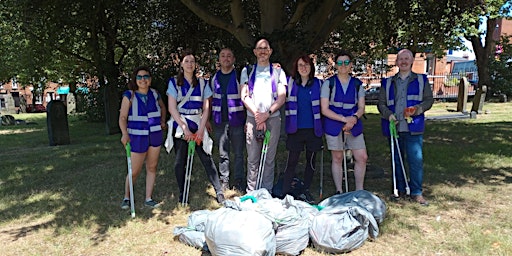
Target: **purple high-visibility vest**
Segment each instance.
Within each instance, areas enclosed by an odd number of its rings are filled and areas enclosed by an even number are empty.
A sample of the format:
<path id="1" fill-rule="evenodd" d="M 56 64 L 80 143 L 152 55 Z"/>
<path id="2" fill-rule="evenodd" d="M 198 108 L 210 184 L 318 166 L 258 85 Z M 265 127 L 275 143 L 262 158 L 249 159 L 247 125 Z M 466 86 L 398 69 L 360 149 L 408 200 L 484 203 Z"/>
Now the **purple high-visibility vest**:
<path id="1" fill-rule="evenodd" d="M 331 95 L 329 98 L 329 109 L 338 114 L 348 117 L 353 116 L 358 111 L 358 88 L 363 83 L 359 79 L 352 77 L 351 78 L 346 92 L 344 92 L 340 81 L 336 75 L 328 79 L 329 83 L 334 83 Z M 345 123 L 325 117 L 323 119 L 323 126 L 326 134 L 333 136 L 338 136 L 342 130 L 345 124 Z M 359 136 L 363 131 L 362 121 L 358 120 L 351 130 L 352 136 Z"/>
<path id="2" fill-rule="evenodd" d="M 298 86 L 292 78 L 288 85 L 288 95 L 286 99 L 285 121 L 286 133 L 291 134 L 297 132 L 298 128 L 297 122 L 299 113 L 298 112 L 297 94 L 298 90 Z M 320 97 L 321 87 L 321 83 L 319 79 L 313 78 L 311 90 L 311 96 L 312 108 L 314 123 L 314 131 L 316 136 L 320 137 L 323 135 L 323 131 L 321 118 Z"/>
<path id="3" fill-rule="evenodd" d="M 239 84 L 236 77 L 236 72 L 233 70 L 231 73 L 231 77 L 227 87 L 227 98 L 228 112 L 229 124 L 232 126 L 241 126 L 245 124 L 245 114 L 243 102 L 242 102 L 239 89 Z M 215 124 L 220 124 L 222 121 L 222 95 L 221 86 L 218 80 L 217 75 L 221 70 L 217 71 L 212 80 L 213 84 L 212 116 Z"/>
<path id="4" fill-rule="evenodd" d="M 420 104 L 423 100 L 423 93 L 425 82 L 429 83 L 426 75 L 420 74 L 412 73 L 413 78 L 407 87 L 407 96 L 406 105 L 407 107 L 414 106 Z M 386 90 L 386 103 L 389 109 L 395 114 L 395 96 L 396 84 L 395 80 L 399 78 L 396 75 L 392 77 L 382 79 L 381 84 L 381 90 Z M 412 122 L 407 124 L 410 132 L 415 132 L 419 133 L 424 132 L 425 126 L 425 117 L 423 113 L 419 115 L 412 116 Z M 383 135 L 388 137 L 390 136 L 389 125 L 389 120 L 381 118 L 381 126 Z"/>
<path id="5" fill-rule="evenodd" d="M 185 78 L 183 86 L 178 86 L 174 78 L 171 78 L 172 83 L 175 87 L 178 94 L 176 99 L 178 106 L 187 94 L 190 89 L 193 90 L 190 96 L 187 101 L 178 111 L 182 115 L 191 115 L 202 114 L 203 102 L 203 95 L 205 83 L 203 79 L 199 79 L 199 85 L 194 87 L 191 86 Z M 199 126 L 200 125 L 186 118 L 185 117 L 189 130 L 194 133 L 198 130 Z M 177 128 L 178 124 L 175 120 L 172 127 Z"/>
<path id="6" fill-rule="evenodd" d="M 274 71 L 272 65 L 270 65 L 271 84 L 272 86 L 272 94 L 275 102 L 275 99 L 276 101 L 278 96 L 277 93 L 277 84 L 278 84 L 280 69 L 279 71 L 274 73 Z M 252 95 L 252 91 L 253 93 L 257 65 L 255 64 L 250 74 L 248 74 L 249 80 L 248 78 L 248 83 L 249 95 Z"/>
<path id="7" fill-rule="evenodd" d="M 147 95 L 147 99 L 145 103 L 142 100 L 136 93 L 131 99 L 131 106 L 128 114 L 127 131 L 129 135 L 132 147 L 132 151 L 141 153 L 147 151 L 141 149 L 146 149 L 148 148 L 150 140 L 154 146 L 155 142 L 159 144 L 163 143 L 163 133 L 161 127 L 161 111 L 160 106 L 157 101 L 158 97 L 158 92 L 150 87 Z M 130 94 L 135 92 L 130 91 Z"/>

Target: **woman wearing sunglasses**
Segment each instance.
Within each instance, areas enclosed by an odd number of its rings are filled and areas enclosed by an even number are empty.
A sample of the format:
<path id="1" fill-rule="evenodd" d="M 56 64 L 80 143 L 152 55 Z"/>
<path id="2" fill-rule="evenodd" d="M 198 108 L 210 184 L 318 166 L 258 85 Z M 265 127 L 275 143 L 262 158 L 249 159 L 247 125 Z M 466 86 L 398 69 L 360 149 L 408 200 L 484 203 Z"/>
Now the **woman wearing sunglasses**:
<path id="1" fill-rule="evenodd" d="M 332 158 L 332 173 L 336 188 L 338 194 L 342 192 L 342 181 L 348 177 L 343 177 L 343 161 L 345 150 L 351 149 L 355 162 L 354 170 L 355 182 L 355 190 L 364 190 L 364 180 L 366 169 L 367 155 L 363 131 L 363 126 L 360 119 L 365 112 L 365 95 L 361 80 L 351 76 L 352 68 L 352 55 L 346 51 L 341 51 L 335 58 L 337 74 L 326 80 L 322 86 L 321 99 L 321 109 L 324 116 L 324 122 L 323 126 L 326 134 L 326 140 L 328 148 L 331 152 Z M 346 188 L 346 192 L 350 189 Z"/>
<path id="2" fill-rule="evenodd" d="M 142 169 L 145 160 L 146 162 L 146 195 L 145 206 L 155 208 L 160 205 L 152 199 L 152 195 L 156 177 L 156 171 L 161 147 L 163 140 L 163 130 L 166 126 L 166 108 L 159 93 L 154 89 L 150 88 L 151 84 L 151 73 L 148 67 L 138 67 L 133 72 L 128 86 L 128 90 L 124 92 L 121 105 L 119 121 L 120 129 L 122 133 L 121 142 L 124 147 L 129 141 L 131 148 L 132 174 L 133 181 L 134 183 Z M 130 209 L 129 179 L 127 175 L 125 183 L 125 194 L 124 199 L 121 205 L 122 209 Z"/>

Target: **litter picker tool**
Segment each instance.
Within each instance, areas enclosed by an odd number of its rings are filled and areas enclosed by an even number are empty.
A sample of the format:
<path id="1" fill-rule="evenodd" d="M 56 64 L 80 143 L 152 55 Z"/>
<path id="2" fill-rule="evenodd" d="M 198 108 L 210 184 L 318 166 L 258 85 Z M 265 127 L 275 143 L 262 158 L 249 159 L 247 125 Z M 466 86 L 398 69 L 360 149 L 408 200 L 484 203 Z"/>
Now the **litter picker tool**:
<path id="1" fill-rule="evenodd" d="M 320 172 L 320 176 L 319 197 L 320 201 L 323 197 L 323 166 L 324 162 L 323 161 L 323 150 L 324 152 L 323 145 L 321 149 Z"/>
<path id="2" fill-rule="evenodd" d="M 188 142 L 188 150 L 186 168 L 184 190 L 182 201 L 182 206 L 184 206 L 187 204 L 189 195 L 191 176 L 193 161 L 193 159 L 195 151 L 196 141 L 192 140 Z"/>
<path id="3" fill-rule="evenodd" d="M 346 155 L 346 147 L 347 133 L 343 132 L 342 134 L 343 138 L 343 167 L 345 183 L 345 192 L 349 192 L 348 181 L 348 175 Z"/>
<path id="4" fill-rule="evenodd" d="M 391 159 L 392 164 L 393 180 L 393 192 L 395 197 L 399 197 L 399 195 L 397 187 L 396 177 L 395 150 L 395 143 L 396 145 L 396 150 L 398 153 L 399 159 L 401 166 L 406 187 L 406 195 L 410 195 L 410 190 L 403 161 L 399 144 L 398 138 L 398 134 L 396 129 L 396 125 L 392 122 L 391 121 L 389 125 L 390 135 L 391 155 L 392 161 Z"/>
<path id="5" fill-rule="evenodd" d="M 134 200 L 133 183 L 132 172 L 131 153 L 131 146 L 129 142 L 127 142 L 125 147 L 127 156 L 128 175 L 129 185 L 130 202 L 131 210 L 131 214 L 132 218 L 135 218 L 135 211 Z"/>
<path id="6" fill-rule="evenodd" d="M 256 190 L 260 189 L 262 185 L 263 174 L 264 170 L 264 166 L 265 164 L 268 147 L 268 145 L 270 137 L 270 132 L 268 129 L 265 133 L 262 150 L 258 171 L 257 178 L 256 186 Z"/>

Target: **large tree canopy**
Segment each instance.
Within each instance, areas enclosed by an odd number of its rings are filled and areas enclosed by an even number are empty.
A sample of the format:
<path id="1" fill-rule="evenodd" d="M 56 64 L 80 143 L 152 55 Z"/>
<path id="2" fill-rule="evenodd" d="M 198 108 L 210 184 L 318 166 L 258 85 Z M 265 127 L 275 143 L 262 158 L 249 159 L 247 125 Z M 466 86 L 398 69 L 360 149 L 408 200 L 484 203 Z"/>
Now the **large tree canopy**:
<path id="1" fill-rule="evenodd" d="M 175 74 L 179 65 L 177 56 L 185 47 L 194 49 L 204 72 L 215 70 L 216 50 L 224 46 L 234 49 L 239 64 L 252 63 L 254 59 L 252 48 L 255 38 L 262 36 L 269 38 L 274 49 L 273 60 L 281 63 L 288 72 L 295 58 L 301 54 L 310 53 L 334 52 L 342 48 L 352 51 L 370 63 L 399 48 L 407 47 L 416 52 L 428 51 L 441 56 L 446 49 L 460 46 L 461 31 L 474 24 L 469 19 L 478 19 L 482 9 L 488 3 L 478 0 L 451 0 L 433 1 L 411 0 L 347 0 L 343 1 L 277 0 L 244 1 L 200 0 L 142 1 L 134 0 L 5 0 L 0 2 L 1 27 L 0 60 L 9 64 L 0 68 L 3 81 L 17 74 L 25 84 L 36 81 L 61 79 L 65 82 L 73 82 L 84 73 L 99 77 L 99 101 L 105 108 L 104 114 L 99 116 L 106 119 L 108 134 L 118 132 L 117 121 L 120 97 L 119 91 L 125 88 L 126 76 L 136 65 L 148 65 L 154 70 L 155 80 L 161 92 L 165 90 L 167 77 Z"/>

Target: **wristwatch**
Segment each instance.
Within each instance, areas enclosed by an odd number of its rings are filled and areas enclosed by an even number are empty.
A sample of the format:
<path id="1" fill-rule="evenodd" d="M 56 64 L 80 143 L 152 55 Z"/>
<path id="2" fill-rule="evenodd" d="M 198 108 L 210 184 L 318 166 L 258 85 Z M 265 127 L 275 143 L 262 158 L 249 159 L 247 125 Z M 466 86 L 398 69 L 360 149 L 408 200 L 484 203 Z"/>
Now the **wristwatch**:
<path id="1" fill-rule="evenodd" d="M 269 108 L 268 114 L 271 115 L 272 115 L 272 112 Z"/>
<path id="2" fill-rule="evenodd" d="M 353 117 L 355 117 L 358 121 L 359 118 L 356 113 L 355 115 L 354 113 Z"/>

